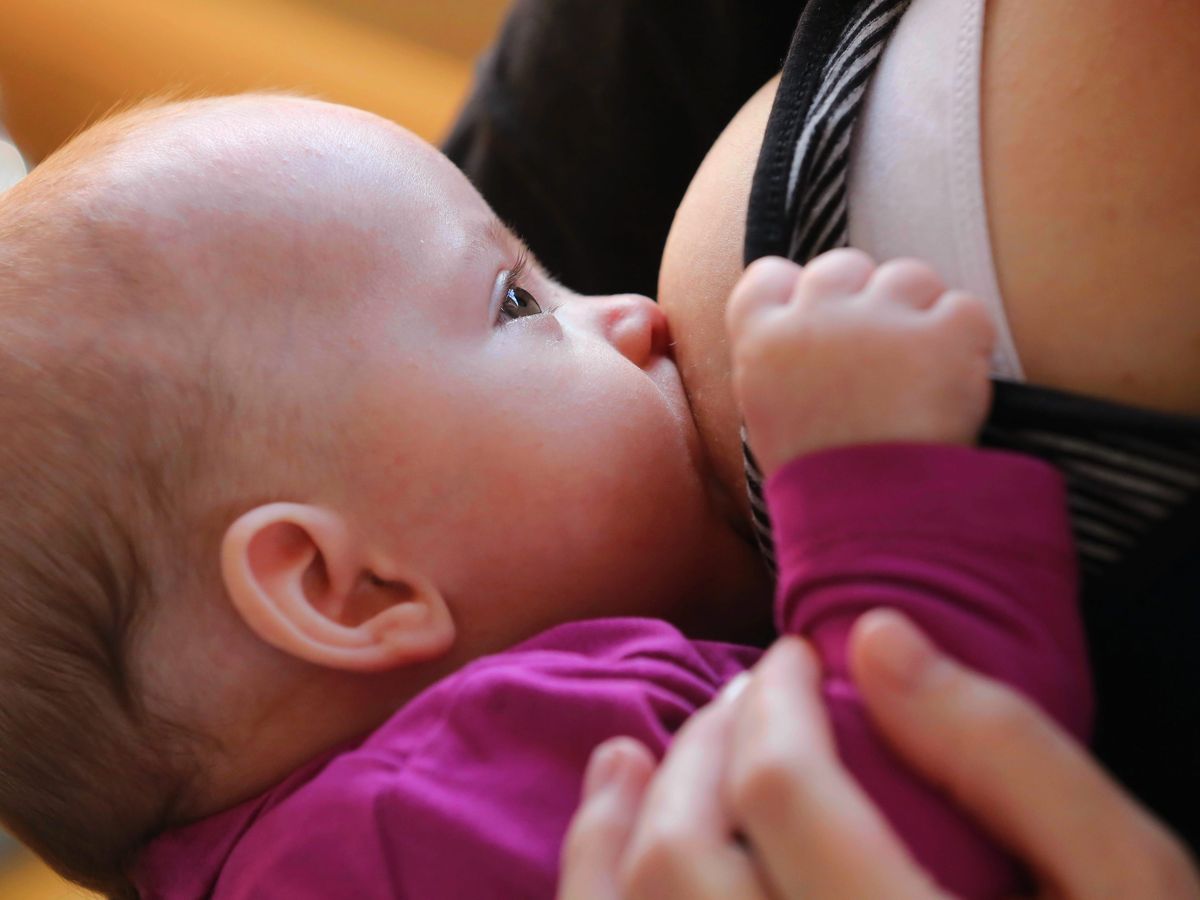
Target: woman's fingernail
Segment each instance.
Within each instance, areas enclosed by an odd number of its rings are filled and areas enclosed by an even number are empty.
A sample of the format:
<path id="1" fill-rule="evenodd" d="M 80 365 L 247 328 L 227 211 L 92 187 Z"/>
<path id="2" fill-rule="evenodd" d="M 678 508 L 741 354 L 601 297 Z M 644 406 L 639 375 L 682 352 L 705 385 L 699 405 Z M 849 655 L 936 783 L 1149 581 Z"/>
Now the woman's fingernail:
<path id="1" fill-rule="evenodd" d="M 870 620 L 864 624 L 868 630 L 866 647 L 868 655 L 900 690 L 914 690 L 944 658 L 931 642 L 904 616 L 889 610 L 880 610 L 869 614 Z"/>
<path id="2" fill-rule="evenodd" d="M 621 775 L 626 762 L 626 753 L 620 742 L 610 740 L 593 751 L 586 770 L 584 782 L 584 798 L 590 798 L 599 791 L 617 782 Z"/>
<path id="3" fill-rule="evenodd" d="M 717 702 L 721 704 L 733 703 L 742 693 L 749 684 L 751 676 L 749 672 L 741 672 L 725 684 L 718 695 Z"/>

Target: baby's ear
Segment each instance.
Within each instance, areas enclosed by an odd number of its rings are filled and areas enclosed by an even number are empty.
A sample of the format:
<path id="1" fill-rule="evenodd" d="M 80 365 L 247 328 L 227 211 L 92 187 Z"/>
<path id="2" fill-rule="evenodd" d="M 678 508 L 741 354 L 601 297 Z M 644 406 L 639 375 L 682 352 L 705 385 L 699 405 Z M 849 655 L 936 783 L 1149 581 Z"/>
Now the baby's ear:
<path id="1" fill-rule="evenodd" d="M 450 610 L 434 584 L 415 570 L 406 570 L 389 560 L 386 575 L 372 570 L 342 517 L 331 510 L 303 504 L 269 503 L 245 513 L 227 529 L 222 543 L 221 562 L 225 586 L 234 606 L 249 628 L 267 643 L 298 658 L 326 667 L 357 671 L 380 671 L 439 657 L 449 650 L 455 639 L 455 626 Z"/>

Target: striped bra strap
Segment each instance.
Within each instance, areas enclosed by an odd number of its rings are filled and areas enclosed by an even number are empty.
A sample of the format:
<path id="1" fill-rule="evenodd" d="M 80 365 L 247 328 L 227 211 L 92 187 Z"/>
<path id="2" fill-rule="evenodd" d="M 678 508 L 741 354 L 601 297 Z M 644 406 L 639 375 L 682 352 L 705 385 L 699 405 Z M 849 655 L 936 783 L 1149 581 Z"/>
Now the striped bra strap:
<path id="1" fill-rule="evenodd" d="M 864 3 L 841 32 L 804 110 L 784 109 L 785 114 L 796 117 L 781 124 L 792 133 L 780 135 L 780 153 L 787 151 L 790 158 L 778 160 L 786 164 L 786 189 L 781 199 L 782 220 L 791 223 L 785 247 L 771 250 L 803 264 L 826 251 L 845 246 L 848 240 L 847 191 L 851 137 L 871 78 L 892 32 L 912 0 L 874 0 Z M 742 447 L 754 528 L 760 550 L 773 572 L 775 563 L 770 521 L 762 489 L 762 475 L 742 431 Z M 800 74 L 785 71 L 776 104 L 791 104 L 789 76 Z M 750 206 L 771 201 L 757 191 Z M 771 162 L 764 158 L 760 166 Z"/>
<path id="2" fill-rule="evenodd" d="M 786 183 L 785 216 L 793 225 L 786 255 L 802 264 L 831 249 L 848 245 L 848 181 L 851 138 L 870 82 L 890 36 L 912 0 L 874 0 L 866 5 L 844 30 L 835 51 L 822 70 L 818 88 L 804 119 L 794 146 Z"/>
<path id="3" fill-rule="evenodd" d="M 1104 581 L 1114 568 L 1141 549 L 1146 540 L 1156 540 L 1155 532 L 1189 507 L 1200 494 L 1200 418 L 1162 414 L 1028 385 L 997 381 L 992 411 L 980 440 L 985 446 L 1022 452 L 1055 464 L 1066 480 L 1072 524 L 1086 587 Z"/>

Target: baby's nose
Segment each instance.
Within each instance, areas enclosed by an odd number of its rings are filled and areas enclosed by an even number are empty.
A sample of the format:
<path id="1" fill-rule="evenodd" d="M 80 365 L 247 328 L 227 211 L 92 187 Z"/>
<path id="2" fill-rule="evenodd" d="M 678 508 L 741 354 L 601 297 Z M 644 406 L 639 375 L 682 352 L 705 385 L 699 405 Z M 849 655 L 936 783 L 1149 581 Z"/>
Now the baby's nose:
<path id="1" fill-rule="evenodd" d="M 668 352 L 670 341 L 668 321 L 660 308 L 654 301 L 641 295 L 627 294 L 601 297 L 581 298 L 570 305 L 570 318 L 589 331 L 597 333 L 634 364 L 644 367 Z"/>

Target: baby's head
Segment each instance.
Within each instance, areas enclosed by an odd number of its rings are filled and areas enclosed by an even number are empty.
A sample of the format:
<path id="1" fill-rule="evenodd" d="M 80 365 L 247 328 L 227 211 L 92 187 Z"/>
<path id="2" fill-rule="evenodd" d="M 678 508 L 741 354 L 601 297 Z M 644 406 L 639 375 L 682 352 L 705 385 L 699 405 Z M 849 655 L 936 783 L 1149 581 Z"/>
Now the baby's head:
<path id="1" fill-rule="evenodd" d="M 64 873 L 100 888 L 112 887 L 144 839 L 166 825 L 211 813 L 261 790 L 312 756 L 373 727 L 421 688 L 467 661 L 567 620 L 645 613 L 713 627 L 722 608 L 753 628 L 762 616 L 730 598 L 753 598 L 764 583 L 752 550 L 713 509 L 704 459 L 658 309 L 643 297 L 581 298 L 549 279 L 448 160 L 395 125 L 361 112 L 294 97 L 251 96 L 140 109 L 93 128 L 0 199 L 0 764 L 0 818 Z"/>

